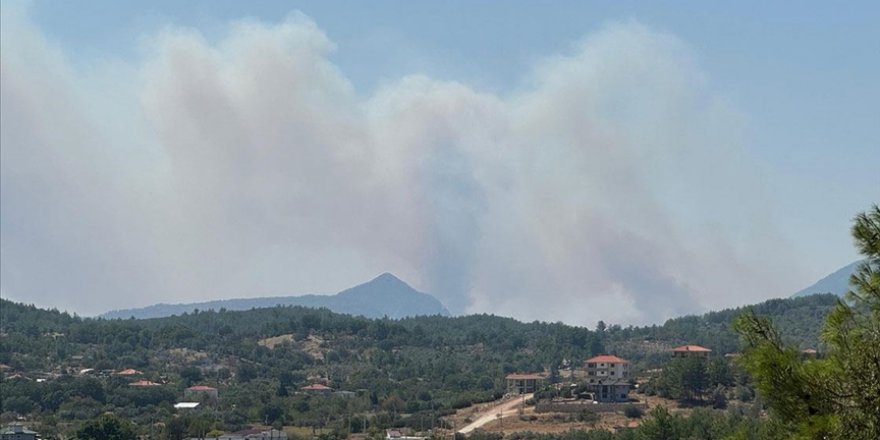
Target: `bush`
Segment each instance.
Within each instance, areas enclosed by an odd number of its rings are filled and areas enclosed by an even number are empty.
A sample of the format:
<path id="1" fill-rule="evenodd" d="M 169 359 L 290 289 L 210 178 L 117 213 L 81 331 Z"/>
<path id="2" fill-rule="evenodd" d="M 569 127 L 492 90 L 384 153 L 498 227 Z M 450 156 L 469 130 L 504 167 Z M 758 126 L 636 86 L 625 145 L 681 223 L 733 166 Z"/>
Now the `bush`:
<path id="1" fill-rule="evenodd" d="M 644 411 L 640 408 L 635 406 L 627 406 L 624 410 L 624 415 L 628 418 L 640 418 L 644 415 Z"/>
<path id="2" fill-rule="evenodd" d="M 577 417 L 578 421 L 590 423 L 594 423 L 599 421 L 600 417 L 596 412 L 588 410 L 584 410 L 579 413 Z"/>

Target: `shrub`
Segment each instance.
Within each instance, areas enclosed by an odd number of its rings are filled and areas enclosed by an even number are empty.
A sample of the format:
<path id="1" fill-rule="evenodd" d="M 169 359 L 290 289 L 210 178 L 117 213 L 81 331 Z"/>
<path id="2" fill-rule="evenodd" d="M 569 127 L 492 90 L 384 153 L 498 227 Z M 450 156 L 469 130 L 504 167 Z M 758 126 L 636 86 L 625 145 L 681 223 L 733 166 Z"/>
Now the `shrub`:
<path id="1" fill-rule="evenodd" d="M 641 408 L 634 406 L 627 406 L 624 410 L 624 415 L 628 418 L 641 418 L 644 414 L 643 410 Z"/>

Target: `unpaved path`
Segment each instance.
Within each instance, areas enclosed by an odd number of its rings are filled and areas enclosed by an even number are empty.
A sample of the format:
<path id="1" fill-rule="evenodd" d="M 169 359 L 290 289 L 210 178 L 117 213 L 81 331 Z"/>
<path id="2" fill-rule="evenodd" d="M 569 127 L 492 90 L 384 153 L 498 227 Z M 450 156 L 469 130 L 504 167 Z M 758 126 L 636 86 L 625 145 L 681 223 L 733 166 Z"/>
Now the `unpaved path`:
<path id="1" fill-rule="evenodd" d="M 515 408 L 524 402 L 524 401 L 532 398 L 534 394 L 526 394 L 524 395 L 516 396 L 510 400 L 502 402 L 484 412 L 471 423 L 457 431 L 463 434 L 467 434 L 498 418 L 498 414 L 501 413 L 503 418 L 516 414 Z"/>

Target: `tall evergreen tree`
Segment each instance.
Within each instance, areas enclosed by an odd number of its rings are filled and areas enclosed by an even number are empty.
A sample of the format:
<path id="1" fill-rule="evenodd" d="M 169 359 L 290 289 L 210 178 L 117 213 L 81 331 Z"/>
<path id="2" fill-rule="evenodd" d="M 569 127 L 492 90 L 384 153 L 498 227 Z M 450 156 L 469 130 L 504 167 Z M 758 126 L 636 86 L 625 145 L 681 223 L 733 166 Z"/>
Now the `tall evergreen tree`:
<path id="1" fill-rule="evenodd" d="M 880 438 L 880 208 L 875 204 L 871 209 L 856 216 L 852 232 L 856 246 L 866 258 L 850 280 L 852 287 L 845 300 L 840 300 L 826 321 L 822 336 L 829 349 L 828 355 L 822 360 L 803 359 L 795 349 L 784 345 L 779 335 L 768 319 L 747 312 L 737 320 L 736 327 L 747 344 L 743 359 L 744 365 L 754 378 L 757 387 L 774 412 L 796 438 L 845 438 L 849 440 L 875 440 Z"/>

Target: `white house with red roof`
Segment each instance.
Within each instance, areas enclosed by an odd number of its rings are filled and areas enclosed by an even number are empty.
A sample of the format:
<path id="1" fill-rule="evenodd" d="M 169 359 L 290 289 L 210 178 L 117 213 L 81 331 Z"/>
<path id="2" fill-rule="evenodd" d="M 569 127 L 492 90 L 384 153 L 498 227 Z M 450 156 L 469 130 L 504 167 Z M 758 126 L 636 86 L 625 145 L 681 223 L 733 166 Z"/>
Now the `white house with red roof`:
<path id="1" fill-rule="evenodd" d="M 628 396 L 630 385 L 628 381 L 629 373 L 629 362 L 622 358 L 608 354 L 601 354 L 585 360 L 585 365 L 587 373 L 587 388 L 593 395 L 594 400 L 600 402 L 624 402 L 629 400 Z"/>
<path id="2" fill-rule="evenodd" d="M 614 355 L 602 354 L 586 360 L 585 363 L 588 379 L 594 380 L 606 378 L 615 378 L 617 379 L 629 377 L 629 362 L 621 358 Z"/>

